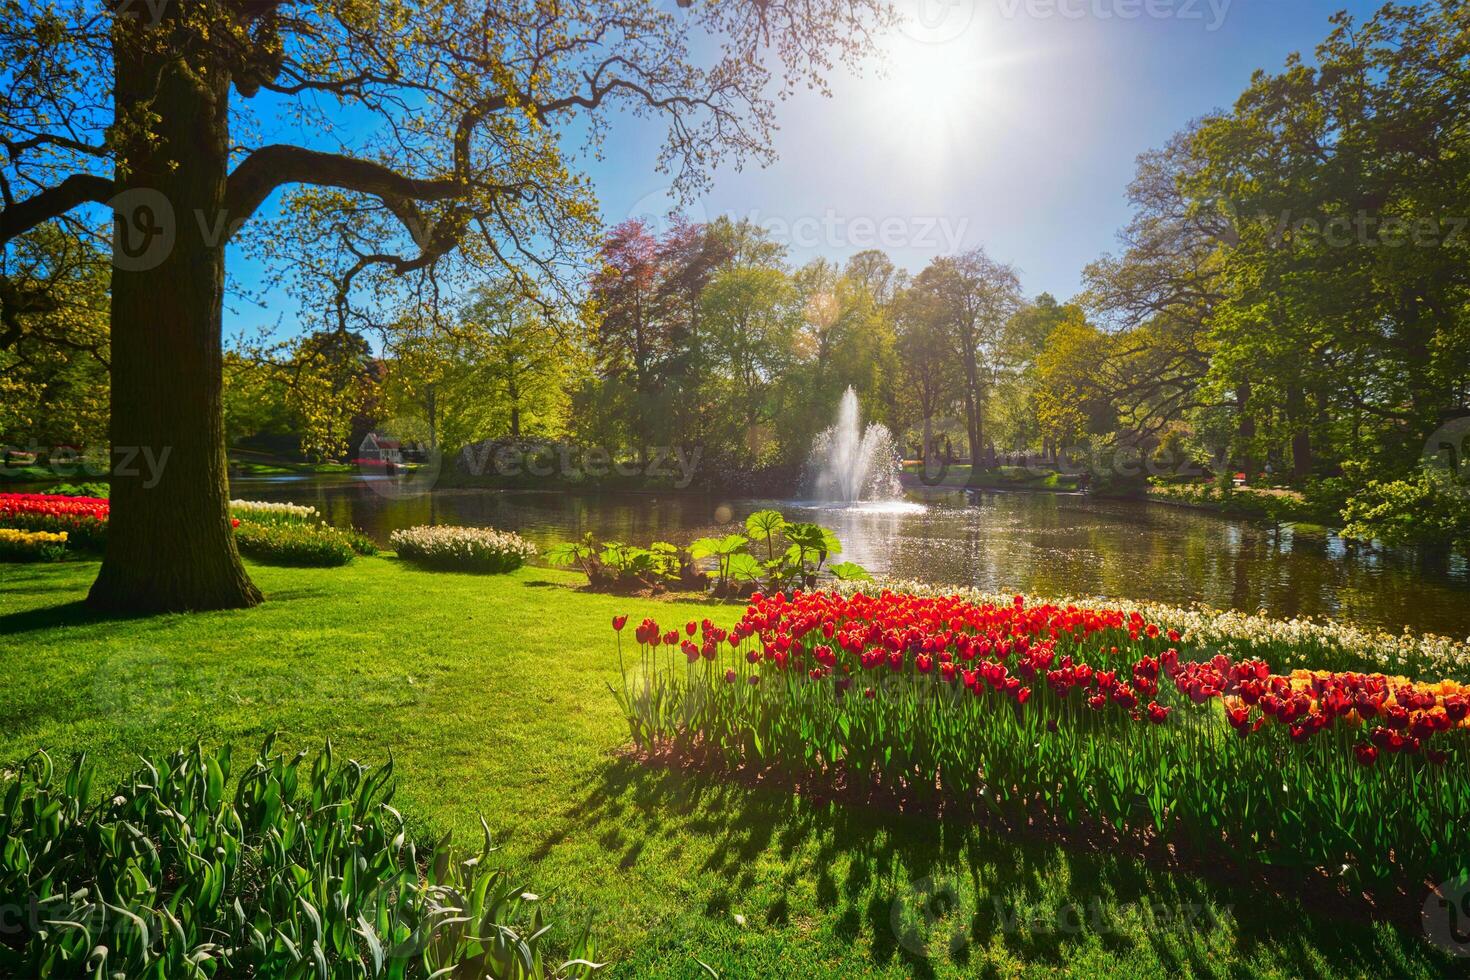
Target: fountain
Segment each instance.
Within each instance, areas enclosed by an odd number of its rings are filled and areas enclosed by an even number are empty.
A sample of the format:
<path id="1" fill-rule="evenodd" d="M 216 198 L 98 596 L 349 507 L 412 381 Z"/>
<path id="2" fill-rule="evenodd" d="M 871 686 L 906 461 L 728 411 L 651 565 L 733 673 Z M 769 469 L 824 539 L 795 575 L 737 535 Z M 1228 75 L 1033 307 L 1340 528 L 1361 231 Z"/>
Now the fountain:
<path id="1" fill-rule="evenodd" d="M 854 503 L 866 501 L 895 501 L 903 498 L 898 477 L 898 455 L 892 435 L 884 424 L 874 422 L 862 429 L 858 398 L 852 387 L 848 387 L 841 399 L 834 425 L 818 434 L 814 441 L 808 464 L 808 481 L 814 498 L 825 503 Z"/>

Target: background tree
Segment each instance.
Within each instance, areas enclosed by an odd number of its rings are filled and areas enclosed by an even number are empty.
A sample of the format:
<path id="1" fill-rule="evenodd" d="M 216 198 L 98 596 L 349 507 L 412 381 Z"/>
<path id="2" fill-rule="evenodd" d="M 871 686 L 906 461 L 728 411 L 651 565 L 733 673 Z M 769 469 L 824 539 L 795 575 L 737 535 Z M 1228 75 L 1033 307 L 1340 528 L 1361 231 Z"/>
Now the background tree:
<path id="1" fill-rule="evenodd" d="M 760 463 L 773 419 L 774 386 L 788 362 L 799 313 L 796 292 L 790 280 L 779 268 L 735 265 L 718 274 L 703 293 L 703 319 L 709 330 L 712 353 L 723 369 L 719 385 L 720 417 L 739 441 L 733 445 L 737 464 L 750 467 Z"/>
<path id="2" fill-rule="evenodd" d="M 1014 268 L 992 260 L 981 248 L 953 257 L 940 257 L 915 276 L 912 288 L 925 298 L 921 307 L 933 316 L 961 372 L 960 399 L 964 407 L 968 446 L 974 474 L 984 467 L 984 453 L 989 445 L 985 439 L 984 414 L 998 360 L 998 350 L 1005 324 L 1020 307 L 1022 300 L 1019 281 Z"/>
<path id="3" fill-rule="evenodd" d="M 53 221 L 20 237 L 0 257 L 0 441 L 37 446 L 41 451 L 58 446 L 101 448 L 105 444 L 109 406 L 107 368 L 109 355 L 108 306 L 109 267 L 104 253 L 67 227 Z"/>
<path id="4" fill-rule="evenodd" d="M 232 447 L 248 441 L 270 440 L 277 448 L 294 436 L 295 427 L 287 404 L 288 366 L 276 359 L 272 351 L 242 341 L 223 353 L 222 409 L 227 444 Z"/>
<path id="5" fill-rule="evenodd" d="M 300 439 L 301 450 L 308 459 L 320 462 L 345 460 L 356 454 L 356 442 L 368 427 L 367 419 L 375 416 L 378 380 L 375 361 L 370 344 L 361 334 L 318 331 L 294 342 L 286 369 L 287 384 L 286 402 Z"/>
<path id="6" fill-rule="evenodd" d="M 939 453 L 939 440 L 946 419 L 955 405 L 963 379 L 957 360 L 953 358 L 935 296 L 925 289 L 911 289 L 898 294 L 892 304 L 900 379 L 899 407 L 906 427 L 910 430 L 917 429 L 917 451 L 921 459 L 929 464 Z"/>

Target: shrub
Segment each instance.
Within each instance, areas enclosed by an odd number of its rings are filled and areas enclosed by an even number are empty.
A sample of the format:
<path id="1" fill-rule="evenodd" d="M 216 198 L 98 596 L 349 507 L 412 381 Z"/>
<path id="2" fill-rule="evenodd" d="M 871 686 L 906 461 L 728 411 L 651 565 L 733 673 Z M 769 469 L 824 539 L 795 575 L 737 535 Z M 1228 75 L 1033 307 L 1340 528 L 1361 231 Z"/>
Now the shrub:
<path id="1" fill-rule="evenodd" d="M 1453 548 L 1470 554 L 1470 493 L 1457 475 L 1438 467 L 1424 467 L 1411 478 L 1392 481 L 1373 481 L 1346 502 L 1343 512 L 1343 537 L 1367 542 L 1378 541 L 1387 546 L 1423 545 Z"/>
<path id="2" fill-rule="evenodd" d="M 105 482 L 88 481 L 80 483 L 61 483 L 38 491 L 43 495 L 52 495 L 108 499 L 110 495 L 110 485 Z"/>
<path id="3" fill-rule="evenodd" d="M 66 556 L 67 532 L 26 531 L 4 528 L 0 528 L 0 561 L 58 561 Z"/>
<path id="4" fill-rule="evenodd" d="M 379 552 L 379 548 L 373 540 L 359 529 L 350 527 L 342 530 L 354 552 L 362 556 L 376 556 Z"/>
<path id="5" fill-rule="evenodd" d="M 355 552 L 351 539 L 344 533 L 328 525 L 290 522 L 258 523 L 252 520 L 242 520 L 236 528 L 236 541 L 241 553 L 259 561 L 283 565 L 329 567 L 344 565 L 353 559 Z"/>
<path id="6" fill-rule="evenodd" d="M 666 542 L 655 542 L 647 548 L 631 546 L 621 542 L 600 542 L 590 531 L 581 542 L 564 542 L 549 549 L 544 558 L 553 566 L 576 566 L 587 575 L 591 588 L 610 591 L 662 590 L 675 585 L 691 590 L 703 589 L 707 583 L 707 576 L 696 569 L 689 551 Z"/>
<path id="7" fill-rule="evenodd" d="M 568 962 L 550 960 L 541 901 L 487 861 L 493 850 L 488 829 L 477 857 L 452 851 L 448 837 L 425 849 L 407 836 L 404 818 L 390 805 L 395 787 L 392 761 L 374 770 L 353 761 L 334 764 L 331 743 L 307 766 L 305 752 L 290 756 L 274 751 L 269 739 L 233 784 L 230 748 L 209 753 L 199 746 L 148 759 L 114 791 L 92 797 L 93 770 L 81 757 L 61 776 L 43 751 L 0 775 L 0 906 L 31 911 L 10 924 L 0 948 L 0 974 L 11 976 L 288 977 L 583 976 L 595 969 L 584 930 Z"/>
<path id="8" fill-rule="evenodd" d="M 393 532 L 389 543 L 400 557 L 428 567 L 496 573 L 507 572 L 518 568 L 537 553 L 535 547 L 515 533 L 487 528 L 448 526 L 420 526 Z"/>
<path id="9" fill-rule="evenodd" d="M 746 535 L 736 534 L 695 539 L 685 550 L 661 541 L 645 549 L 618 542 L 600 542 L 589 532 L 581 542 L 565 542 L 550 549 L 545 557 L 553 565 L 577 566 L 588 576 L 591 587 L 617 591 L 632 588 L 661 588 L 673 584 L 692 590 L 710 587 L 716 596 L 747 595 L 753 584 L 763 583 L 770 589 L 813 586 L 823 573 L 843 582 L 869 579 L 867 570 L 852 562 L 831 563 L 830 559 L 841 552 L 841 544 L 833 532 L 814 524 L 789 522 L 776 510 L 761 510 L 746 519 Z M 709 572 L 698 570 L 700 561 L 709 566 Z"/>

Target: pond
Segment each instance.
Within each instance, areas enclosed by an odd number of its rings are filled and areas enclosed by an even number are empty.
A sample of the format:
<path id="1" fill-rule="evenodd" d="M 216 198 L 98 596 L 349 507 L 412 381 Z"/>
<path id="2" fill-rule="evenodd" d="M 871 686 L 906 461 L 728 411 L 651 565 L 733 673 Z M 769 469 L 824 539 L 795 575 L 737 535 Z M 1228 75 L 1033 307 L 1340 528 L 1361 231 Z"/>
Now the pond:
<path id="1" fill-rule="evenodd" d="M 396 495 L 381 483 L 352 476 L 236 478 L 234 496 L 313 504 L 334 524 L 358 526 L 383 543 L 393 529 L 428 523 L 454 523 L 516 530 L 542 547 L 592 531 L 601 537 L 643 545 L 657 539 L 683 544 L 694 537 L 733 529 L 751 511 L 773 505 L 792 518 L 816 521 L 835 530 L 844 544 L 844 557 L 889 576 L 1036 594 L 1143 599 L 1186 605 L 1195 602 L 1286 617 L 1332 618 L 1397 631 L 1405 626 L 1463 638 L 1470 634 L 1470 571 L 1462 560 L 1433 564 L 1409 554 L 1386 554 L 1352 546 L 1330 534 L 1283 531 L 1164 504 L 1046 493 L 930 494 L 922 504 L 838 508 L 689 494 L 619 494 L 445 489 Z"/>

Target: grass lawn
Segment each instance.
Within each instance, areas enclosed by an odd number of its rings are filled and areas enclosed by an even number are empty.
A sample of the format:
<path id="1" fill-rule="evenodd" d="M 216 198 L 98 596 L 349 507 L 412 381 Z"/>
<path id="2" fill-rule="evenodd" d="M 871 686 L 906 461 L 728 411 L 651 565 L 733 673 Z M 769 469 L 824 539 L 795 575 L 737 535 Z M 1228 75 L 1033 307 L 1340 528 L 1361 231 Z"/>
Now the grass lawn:
<path id="1" fill-rule="evenodd" d="M 13 759 L 43 745 L 59 757 L 85 750 L 113 777 L 144 747 L 171 748 L 197 737 L 251 751 L 273 729 L 285 745 L 315 749 L 329 735 L 342 753 L 380 762 L 391 749 L 400 766 L 400 806 L 427 831 L 451 830 L 474 842 L 481 812 L 504 845 L 502 855 L 538 893 L 552 893 L 564 927 L 591 915 L 603 958 L 618 976 L 708 976 L 698 959 L 722 976 L 1012 976 L 1072 971 L 1082 975 L 1347 975 L 1441 976 L 1464 968 L 1418 938 L 1385 926 L 1305 912 L 1291 896 L 1165 872 L 1131 859 L 1006 838 L 971 827 L 852 808 L 636 765 L 616 756 L 627 734 L 606 686 L 618 677 L 609 618 L 619 611 L 668 623 L 707 616 L 730 626 L 739 609 L 582 594 L 569 573 L 533 568 L 500 578 L 418 571 L 387 557 L 327 570 L 252 569 L 270 602 L 255 611 L 123 620 L 96 620 L 80 605 L 96 565 L 0 566 L 0 759 Z M 956 910 L 942 917 L 917 913 L 927 888 Z"/>
<path id="2" fill-rule="evenodd" d="M 982 472 L 972 484 L 972 466 L 967 463 L 951 464 L 944 472 L 942 480 L 931 485 L 946 488 L 962 488 L 1047 490 L 1073 492 L 1078 488 L 1078 475 L 1058 472 L 1043 472 L 1019 466 L 1002 465 Z M 922 480 L 923 470 L 922 463 L 908 462 L 903 467 L 903 480 L 906 485 L 924 485 Z"/>

